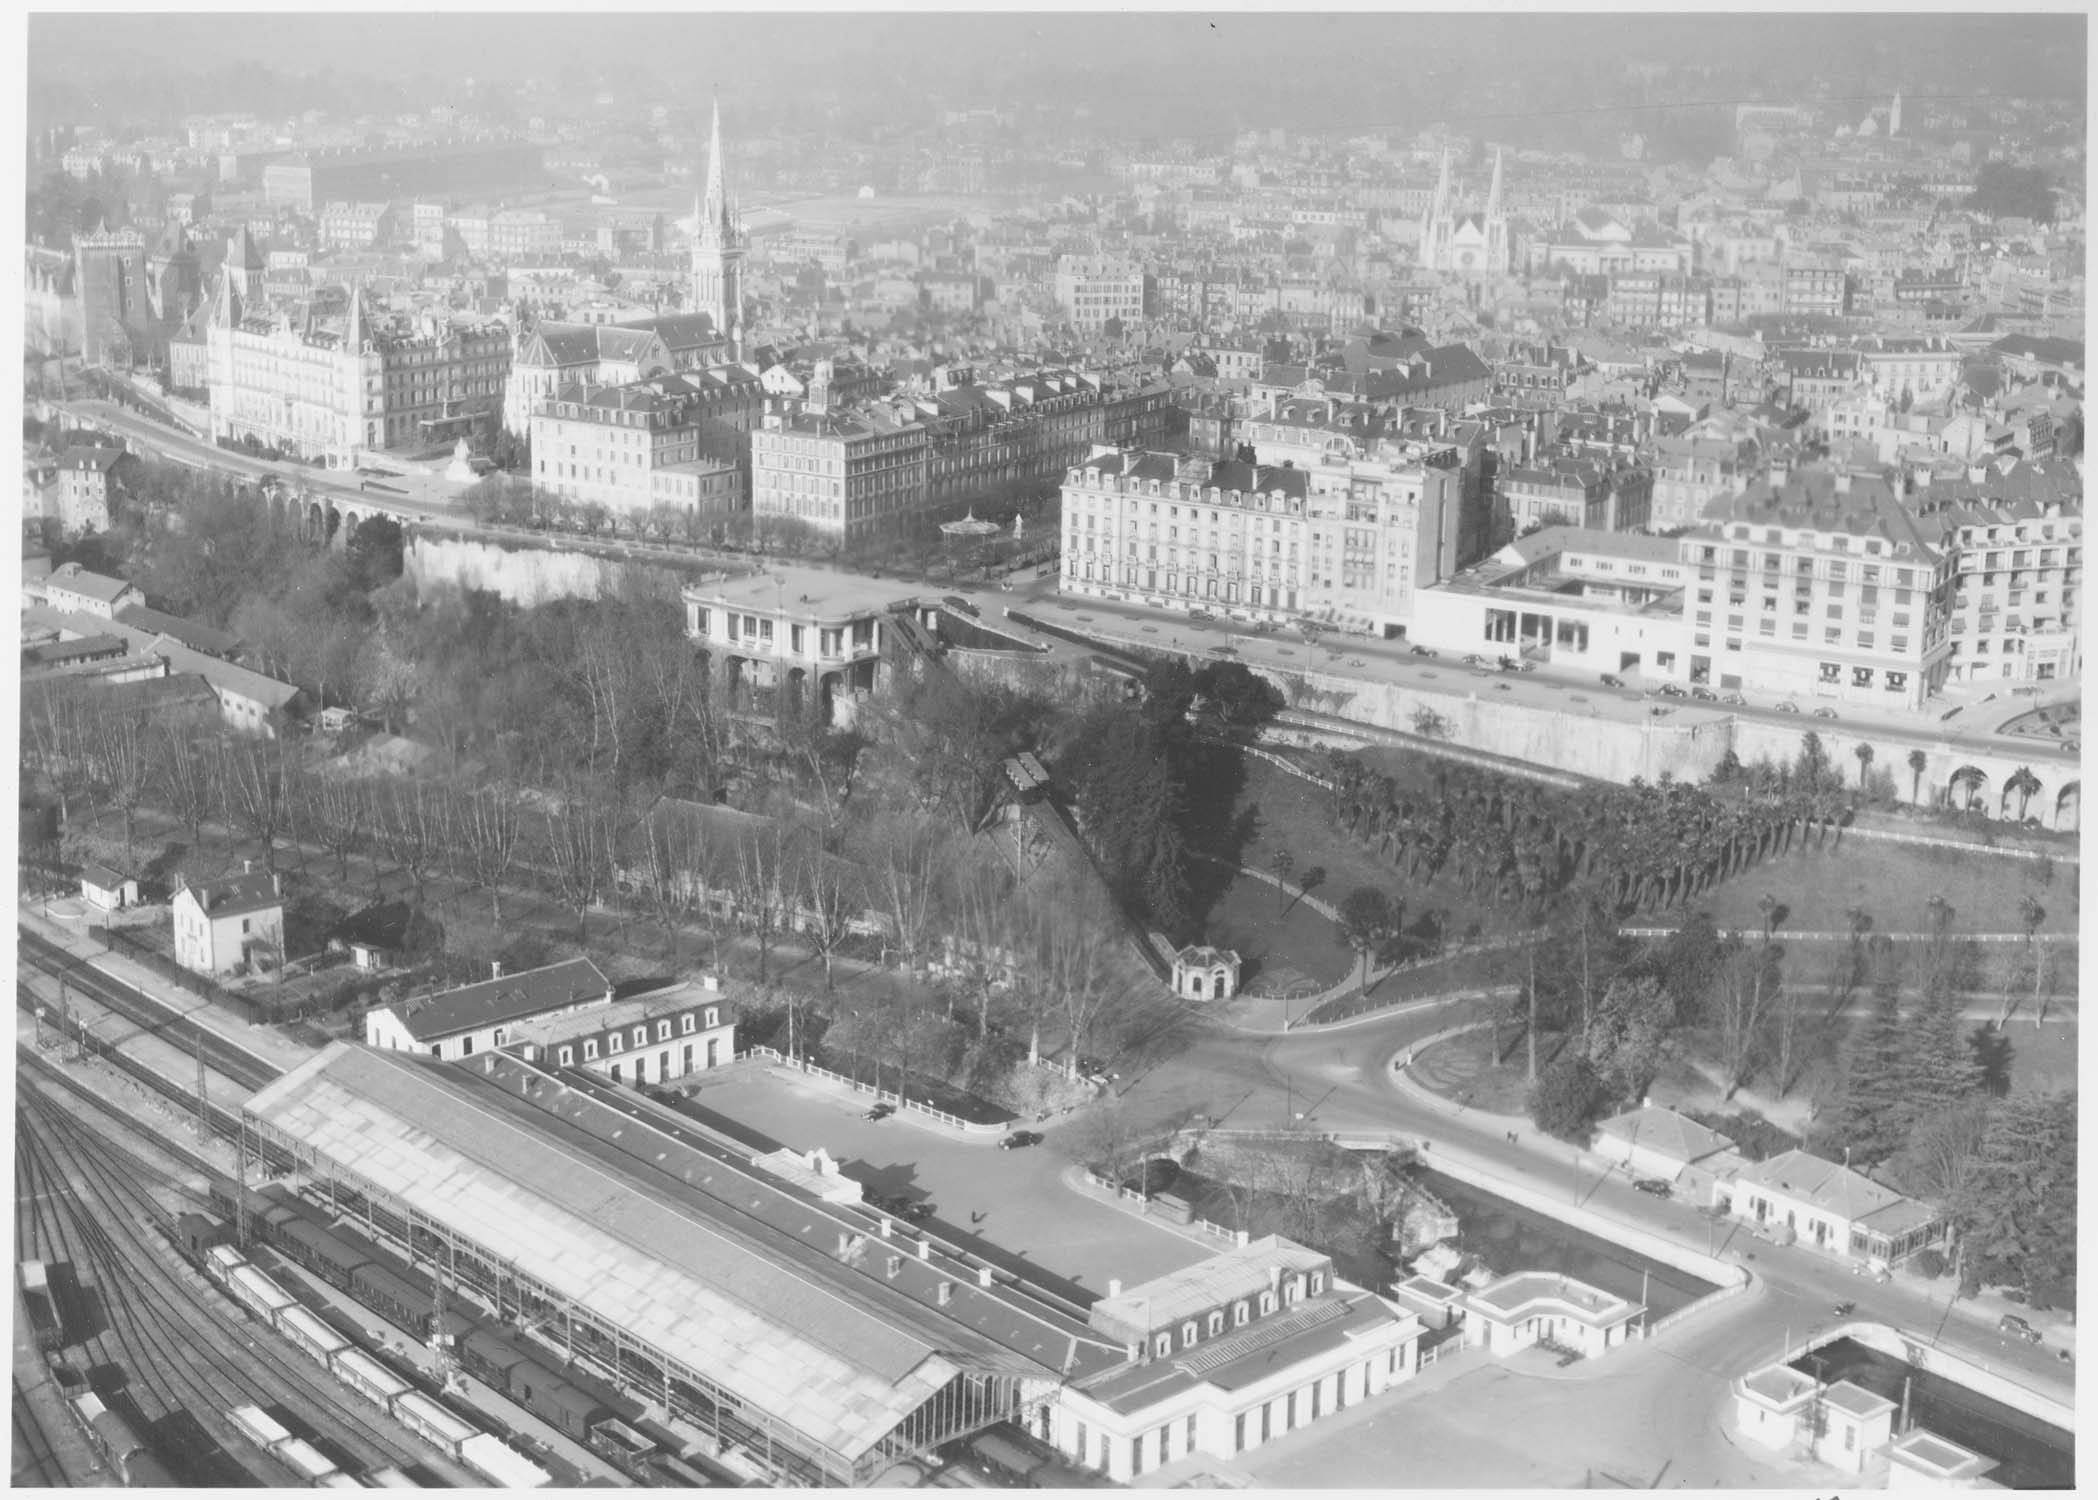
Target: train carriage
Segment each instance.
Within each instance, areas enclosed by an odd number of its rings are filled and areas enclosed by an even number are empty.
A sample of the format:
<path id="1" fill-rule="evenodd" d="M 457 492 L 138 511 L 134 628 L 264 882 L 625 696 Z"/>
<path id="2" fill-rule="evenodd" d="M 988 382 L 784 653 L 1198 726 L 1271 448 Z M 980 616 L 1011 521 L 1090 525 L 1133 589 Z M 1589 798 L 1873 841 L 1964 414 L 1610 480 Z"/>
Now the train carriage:
<path id="1" fill-rule="evenodd" d="M 356 1267 L 350 1275 L 348 1291 L 360 1301 L 400 1327 L 410 1330 L 418 1340 L 427 1338 L 430 1331 L 434 1297 L 432 1287 L 425 1280 L 421 1285 L 375 1262 Z"/>
<path id="2" fill-rule="evenodd" d="M 204 1257 L 204 1267 L 206 1275 L 223 1286 L 229 1286 L 232 1274 L 249 1263 L 239 1250 L 230 1245 L 220 1245 L 209 1248 Z"/>
<path id="3" fill-rule="evenodd" d="M 187 1255 L 200 1260 L 214 1247 L 226 1244 L 231 1240 L 231 1231 L 223 1221 L 213 1216 L 195 1212 L 186 1212 L 177 1219 L 174 1236 Z"/>
<path id="4" fill-rule="evenodd" d="M 543 1469 L 497 1438 L 485 1433 L 477 1433 L 462 1443 L 459 1456 L 465 1464 L 497 1487 L 505 1489 L 527 1489 L 543 1487 L 551 1484 L 551 1476 Z"/>
<path id="5" fill-rule="evenodd" d="M 228 1288 L 236 1298 L 267 1322 L 272 1322 L 283 1309 L 295 1305 L 296 1300 L 259 1269 L 251 1264 L 235 1268 L 228 1277 Z"/>
<path id="6" fill-rule="evenodd" d="M 339 1380 L 380 1406 L 388 1407 L 396 1397 L 411 1390 L 410 1384 L 364 1350 L 353 1347 L 337 1352 L 329 1364 Z"/>
<path id="7" fill-rule="evenodd" d="M 286 1255 L 327 1282 L 339 1288 L 348 1288 L 352 1272 L 374 1258 L 370 1253 L 361 1253 L 337 1234 L 305 1219 L 291 1219 L 278 1226 L 276 1244 Z"/>
<path id="8" fill-rule="evenodd" d="M 280 1423 L 259 1406 L 244 1405 L 228 1411 L 228 1419 L 238 1431 L 251 1442 L 266 1451 L 273 1451 L 277 1445 L 291 1440 L 292 1434 Z"/>
<path id="9" fill-rule="evenodd" d="M 60 1349 L 65 1341 L 63 1329 L 51 1291 L 47 1266 L 41 1261 L 23 1261 L 20 1268 L 22 1295 L 36 1348 L 44 1353 Z"/>
<path id="10" fill-rule="evenodd" d="M 586 1441 L 594 1428 L 613 1417 L 612 1411 L 600 1400 L 561 1377 L 549 1374 L 536 1364 L 517 1372 L 521 1388 L 513 1397 L 535 1415 L 564 1434 L 579 1441 Z"/>
<path id="11" fill-rule="evenodd" d="M 389 1466 L 368 1472 L 364 1477 L 364 1486 L 371 1488 L 423 1488 L 403 1470 L 397 1467 Z"/>
<path id="12" fill-rule="evenodd" d="M 453 1458 L 459 1457 L 462 1444 L 479 1433 L 479 1429 L 442 1406 L 432 1398 L 418 1391 L 410 1390 L 395 1397 L 390 1405 L 394 1418 Z"/>
<path id="13" fill-rule="evenodd" d="M 351 1341 L 311 1310 L 298 1304 L 278 1311 L 275 1322 L 279 1333 L 316 1361 L 326 1366 L 336 1353 L 351 1347 Z"/>
<path id="14" fill-rule="evenodd" d="M 328 1476 L 339 1472 L 339 1466 L 304 1439 L 291 1438 L 273 1449 L 273 1455 L 310 1485 L 317 1484 Z"/>
<path id="15" fill-rule="evenodd" d="M 513 1374 L 517 1367 L 528 1362 L 525 1356 L 487 1329 L 475 1327 L 464 1335 L 454 1348 L 461 1365 L 467 1373 L 507 1395 L 512 1392 Z"/>

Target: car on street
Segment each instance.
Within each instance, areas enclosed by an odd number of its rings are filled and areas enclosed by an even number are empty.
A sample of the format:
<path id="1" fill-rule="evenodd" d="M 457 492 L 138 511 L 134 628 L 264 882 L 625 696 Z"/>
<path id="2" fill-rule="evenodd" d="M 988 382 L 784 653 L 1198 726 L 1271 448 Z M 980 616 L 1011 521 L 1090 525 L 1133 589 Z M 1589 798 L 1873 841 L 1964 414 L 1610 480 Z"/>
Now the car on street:
<path id="1" fill-rule="evenodd" d="M 877 1121 L 887 1118 L 895 1112 L 896 1107 L 892 1102 L 882 1101 L 875 1104 L 865 1111 L 862 1118 L 868 1121 Z"/>
<path id="2" fill-rule="evenodd" d="M 999 1149 L 1004 1150 L 1020 1149 L 1040 1144 L 1044 1138 L 1040 1132 L 1029 1130 L 1021 1130 L 1009 1134 L 998 1142 Z"/>
<path id="3" fill-rule="evenodd" d="M 1833 1310 L 1834 1315 L 1838 1317 L 1848 1317 L 1855 1313 L 1857 1304 L 1853 1301 L 1845 1300 L 1835 1304 Z"/>
<path id="4" fill-rule="evenodd" d="M 1437 652 L 1431 648 L 1417 644 L 1410 647 L 1410 654 L 1414 656 L 1432 658 L 1437 656 Z"/>
<path id="5" fill-rule="evenodd" d="M 1600 679 L 1603 686 L 1622 690 L 1625 686 L 1624 680 L 1614 674 L 1604 673 Z"/>
<path id="6" fill-rule="evenodd" d="M 1662 683 L 1658 690 L 1664 697 L 1679 698 L 1687 696 L 1686 691 L 1682 686 L 1674 683 Z"/>
<path id="7" fill-rule="evenodd" d="M 1484 658 L 1476 653 L 1466 655 L 1463 659 L 1465 665 L 1476 667 L 1484 664 Z"/>
<path id="8" fill-rule="evenodd" d="M 1636 1191 L 1658 1197 L 1672 1197 L 1672 1186 L 1667 1180 L 1648 1178 L 1635 1180 L 1632 1185 Z"/>
<path id="9" fill-rule="evenodd" d="M 1722 695 L 1720 702 L 1730 706 L 1746 706 L 1747 701 L 1744 695 L 1738 692 L 1730 692 Z"/>
<path id="10" fill-rule="evenodd" d="M 1825 719 L 1834 720 L 1839 718 L 1838 712 L 1831 708 L 1824 706 L 1816 708 L 1813 712 L 1813 716 Z"/>
<path id="11" fill-rule="evenodd" d="M 1504 681 L 1495 683 L 1495 690 L 1505 692 L 1511 691 L 1510 686 L 1507 682 Z"/>
<path id="12" fill-rule="evenodd" d="M 1527 673 L 1536 671 L 1536 662 L 1526 660 L 1520 663 L 1519 671 Z"/>
<path id="13" fill-rule="evenodd" d="M 1690 696 L 1698 701 L 1713 702 L 1718 701 L 1718 695 L 1710 689 L 1700 685 L 1693 685 L 1690 690 Z"/>
<path id="14" fill-rule="evenodd" d="M 1650 716 L 1659 717 L 1671 714 L 1674 710 L 1671 706 L 1660 704 L 1652 704 L 1649 709 Z"/>
<path id="15" fill-rule="evenodd" d="M 1796 714 L 1800 712 L 1798 704 L 1789 701 L 1782 701 L 1775 705 L 1776 711 L 1782 713 Z"/>
<path id="16" fill-rule="evenodd" d="M 2041 1334 L 2025 1319 L 2015 1314 L 2004 1314 L 1999 1321 L 1999 1332 L 2031 1344 L 2039 1344 L 2042 1340 Z"/>
<path id="17" fill-rule="evenodd" d="M 1209 611 L 1198 609 L 1189 611 L 1188 617 L 1191 621 L 1204 622 L 1211 621 L 1214 617 Z"/>

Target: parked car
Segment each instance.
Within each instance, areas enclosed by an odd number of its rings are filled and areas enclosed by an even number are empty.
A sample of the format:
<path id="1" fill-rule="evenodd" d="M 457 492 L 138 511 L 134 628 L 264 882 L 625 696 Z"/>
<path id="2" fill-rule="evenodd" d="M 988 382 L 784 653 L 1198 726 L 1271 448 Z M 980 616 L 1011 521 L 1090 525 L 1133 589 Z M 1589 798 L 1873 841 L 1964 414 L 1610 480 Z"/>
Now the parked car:
<path id="1" fill-rule="evenodd" d="M 1833 709 L 1826 706 L 1816 707 L 1812 716 L 1830 720 L 1838 719 L 1840 715 Z"/>
<path id="2" fill-rule="evenodd" d="M 1708 688 L 1698 685 L 1693 685 L 1690 690 L 1690 696 L 1698 701 L 1714 702 L 1718 701 L 1718 695 Z"/>
<path id="3" fill-rule="evenodd" d="M 1520 663 L 1519 671 L 1527 673 L 1536 671 L 1536 663 L 1533 661 L 1526 660 Z"/>
<path id="4" fill-rule="evenodd" d="M 1478 654 L 1473 653 L 1466 655 L 1463 659 L 1465 665 L 1475 667 L 1484 665 L 1484 658 Z"/>
<path id="5" fill-rule="evenodd" d="M 1415 656 L 1431 658 L 1436 657 L 1438 653 L 1431 648 L 1417 644 L 1410 647 L 1410 654 Z"/>
<path id="6" fill-rule="evenodd" d="M 1783 713 L 1796 714 L 1800 712 L 1798 705 L 1790 701 L 1782 701 L 1775 705 L 1776 711 Z"/>
<path id="7" fill-rule="evenodd" d="M 2015 1314 L 2004 1314 L 1999 1321 L 1999 1332 L 2032 1344 L 2038 1344 L 2042 1341 L 2040 1333 L 2025 1319 Z"/>
<path id="8" fill-rule="evenodd" d="M 1000 1140 L 998 1149 L 1009 1150 L 1030 1147 L 1041 1143 L 1044 1138 L 1040 1132 L 1028 1130 L 1021 1130 L 1012 1133 Z"/>
<path id="9" fill-rule="evenodd" d="M 1673 683 L 1662 683 L 1658 690 L 1664 697 L 1679 698 L 1687 696 L 1686 690 L 1680 685 Z"/>
<path id="10" fill-rule="evenodd" d="M 1504 681 L 1495 683 L 1495 690 L 1506 692 L 1511 691 L 1510 686 L 1507 682 Z"/>
<path id="11" fill-rule="evenodd" d="M 1214 617 L 1211 612 L 1200 609 L 1189 610 L 1188 616 L 1191 621 L 1204 622 L 1211 621 Z"/>
<path id="12" fill-rule="evenodd" d="M 1616 689 L 1621 689 L 1625 687 L 1624 681 L 1614 674 L 1606 673 L 1601 675 L 1600 681 L 1604 686 Z"/>
<path id="13" fill-rule="evenodd" d="M 1632 1184 L 1635 1190 L 1656 1197 L 1672 1197 L 1672 1186 L 1667 1180 L 1648 1178 L 1635 1180 Z"/>
<path id="14" fill-rule="evenodd" d="M 1855 1301 L 1844 1300 L 1835 1304 L 1833 1310 L 1835 1317 L 1849 1317 L 1857 1310 Z"/>
<path id="15" fill-rule="evenodd" d="M 1744 695 L 1738 692 L 1730 692 L 1721 696 L 1720 702 L 1732 706 L 1746 706 L 1747 701 Z"/>
<path id="16" fill-rule="evenodd" d="M 869 1121 L 878 1121 L 886 1118 L 894 1113 L 896 1108 L 895 1104 L 887 1101 L 881 1101 L 870 1107 L 863 1115 L 863 1119 Z"/>
<path id="17" fill-rule="evenodd" d="M 1518 660 L 1502 654 L 1497 660 L 1497 669 L 1505 672 L 1518 670 Z"/>

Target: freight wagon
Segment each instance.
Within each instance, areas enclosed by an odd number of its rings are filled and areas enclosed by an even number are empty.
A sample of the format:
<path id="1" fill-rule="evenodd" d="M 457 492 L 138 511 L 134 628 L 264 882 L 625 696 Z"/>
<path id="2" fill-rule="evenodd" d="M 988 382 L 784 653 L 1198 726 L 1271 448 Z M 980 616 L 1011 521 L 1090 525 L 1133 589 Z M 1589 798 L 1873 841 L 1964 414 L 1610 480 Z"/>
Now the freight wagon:
<path id="1" fill-rule="evenodd" d="M 47 1353 L 62 1348 L 65 1342 L 64 1333 L 50 1289 L 48 1270 L 44 1262 L 37 1260 L 21 1262 L 20 1273 L 22 1295 L 36 1348 Z"/>
<path id="2" fill-rule="evenodd" d="M 479 1429 L 451 1412 L 430 1397 L 418 1391 L 410 1390 L 397 1395 L 390 1404 L 394 1418 L 452 1458 L 459 1458 L 464 1441 L 478 1434 Z"/>

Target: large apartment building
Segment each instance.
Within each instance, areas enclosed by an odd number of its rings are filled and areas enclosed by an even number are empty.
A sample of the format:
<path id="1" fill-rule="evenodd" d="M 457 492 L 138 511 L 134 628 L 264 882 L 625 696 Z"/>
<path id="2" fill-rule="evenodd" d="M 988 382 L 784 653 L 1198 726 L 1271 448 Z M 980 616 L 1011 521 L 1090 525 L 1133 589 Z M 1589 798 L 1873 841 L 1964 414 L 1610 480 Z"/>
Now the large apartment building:
<path id="1" fill-rule="evenodd" d="M 1819 697 L 1918 705 L 1946 681 L 1950 659 L 1956 553 L 1942 516 L 1914 514 L 1878 476 L 1817 471 L 1795 474 L 1778 467 L 1738 496 L 1712 502 L 1699 529 L 1681 539 L 1684 559 L 1695 570 L 1682 603 L 1690 631 L 1689 681 Z"/>
<path id="2" fill-rule="evenodd" d="M 1112 318 L 1129 325 L 1142 320 L 1145 313 L 1145 274 L 1140 264 L 1118 257 L 1065 255 L 1058 260 L 1054 280 L 1055 298 L 1072 324 L 1083 333 L 1100 332 Z"/>
<path id="3" fill-rule="evenodd" d="M 890 403 L 871 403 L 845 413 L 816 410 L 769 414 L 751 436 L 751 495 L 754 515 L 794 517 L 849 544 L 899 531 L 923 505 L 930 445 L 927 429 L 906 410 L 900 415 Z"/>
<path id="4" fill-rule="evenodd" d="M 756 374 L 745 366 L 726 365 L 680 373 L 667 373 L 620 386 L 572 385 L 540 405 L 529 426 L 535 483 L 562 498 L 582 504 L 601 504 L 618 514 L 632 515 L 662 504 L 676 504 L 708 515 L 742 509 L 741 447 L 762 417 L 765 402 Z"/>
<path id="5" fill-rule="evenodd" d="M 1495 492 L 1503 514 L 1496 519 L 1516 533 L 1551 525 L 1563 525 L 1594 530 L 1623 531 L 1643 529 L 1651 522 L 1654 477 L 1652 469 L 1626 458 L 1564 452 L 1538 456 L 1529 462 L 1500 471 Z"/>
<path id="6" fill-rule="evenodd" d="M 1942 514 L 1957 551 L 1949 666 L 1951 680 L 2056 680 L 2080 675 L 2081 485 L 2077 499 L 1953 501 Z"/>

